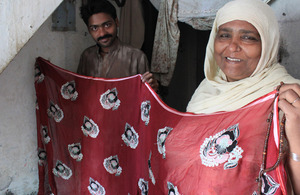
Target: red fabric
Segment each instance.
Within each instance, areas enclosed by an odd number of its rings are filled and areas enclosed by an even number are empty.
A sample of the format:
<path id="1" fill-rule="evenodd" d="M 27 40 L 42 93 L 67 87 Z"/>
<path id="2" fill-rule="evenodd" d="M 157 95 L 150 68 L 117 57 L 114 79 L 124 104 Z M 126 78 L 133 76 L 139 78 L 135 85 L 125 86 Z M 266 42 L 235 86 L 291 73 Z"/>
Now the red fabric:
<path id="1" fill-rule="evenodd" d="M 37 101 L 36 117 L 37 121 L 39 159 L 39 194 L 71 195 L 82 194 L 148 194 L 152 195 L 169 194 L 234 194 L 258 194 L 258 183 L 256 179 L 259 175 L 262 162 L 263 150 L 268 124 L 267 120 L 273 108 L 275 92 L 266 95 L 246 106 L 233 112 L 223 112 L 206 115 L 199 115 L 188 113 L 182 113 L 170 108 L 163 103 L 148 85 L 141 82 L 140 75 L 117 79 L 104 79 L 81 76 L 62 69 L 41 58 L 37 58 L 35 82 Z M 286 177 L 282 163 L 275 171 L 268 172 L 264 179 L 264 188 L 265 194 L 281 194 L 285 191 Z M 278 151 L 274 139 L 274 133 L 272 128 L 268 146 L 267 168 L 271 166 L 276 162 Z M 94 125 L 94 129 L 86 132 L 83 126 L 85 120 Z M 136 136 L 126 139 L 125 132 L 130 132 Z M 148 105 L 149 117 L 141 111 Z M 51 107 L 63 112 L 50 112 Z M 273 123 L 278 126 L 278 118 Z M 69 92 L 65 87 L 70 84 Z M 74 155 L 68 149 L 74 149 Z M 98 189 L 93 192 L 92 187 Z"/>

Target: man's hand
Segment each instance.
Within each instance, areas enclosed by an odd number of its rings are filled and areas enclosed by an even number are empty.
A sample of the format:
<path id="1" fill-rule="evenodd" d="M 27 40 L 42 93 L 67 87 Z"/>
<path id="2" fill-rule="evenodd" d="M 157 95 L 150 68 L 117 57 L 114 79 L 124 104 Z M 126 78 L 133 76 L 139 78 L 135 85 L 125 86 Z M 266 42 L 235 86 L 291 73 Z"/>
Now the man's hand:
<path id="1" fill-rule="evenodd" d="M 154 78 L 152 73 L 148 72 L 145 72 L 142 76 L 142 82 L 146 82 L 152 87 L 155 92 L 157 92 L 159 86 L 158 81 Z"/>

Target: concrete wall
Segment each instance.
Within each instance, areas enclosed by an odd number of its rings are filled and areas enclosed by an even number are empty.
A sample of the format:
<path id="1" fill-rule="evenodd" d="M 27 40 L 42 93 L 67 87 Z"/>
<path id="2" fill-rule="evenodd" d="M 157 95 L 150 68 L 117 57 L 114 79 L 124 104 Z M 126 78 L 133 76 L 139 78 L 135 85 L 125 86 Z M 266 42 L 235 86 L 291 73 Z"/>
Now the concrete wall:
<path id="1" fill-rule="evenodd" d="M 76 17 L 76 32 L 55 32 L 51 31 L 51 18 L 48 18 L 10 63 L 8 67 L 0 74 L 0 155 L 0 195 L 5 194 L 13 194 L 20 195 L 35 194 L 38 186 L 37 168 L 36 133 L 35 106 L 34 75 L 34 66 L 35 58 L 39 56 L 46 58 L 55 64 L 72 71 L 76 70 L 80 54 L 83 49 L 94 44 L 77 12 Z M 279 20 L 282 33 L 282 42 L 284 47 L 283 58 L 283 63 L 291 74 L 300 79 L 300 71 L 299 67 L 300 57 L 299 53 L 300 49 L 299 39 L 297 32 L 300 32 L 300 0 L 294 0 L 282 1 L 278 0 L 274 0 L 272 6 L 276 11 L 277 16 Z M 11 30 L 9 33 L 5 28 L 11 25 L 16 29 L 20 21 L 13 17 L 4 29 L 2 22 L 0 22 L 1 38 L 1 44 L 5 44 L 9 49 L 9 45 L 18 45 L 16 41 L 12 39 L 8 40 L 2 40 L 3 38 L 16 37 Z M 14 1 L 8 0 L 0 0 L 0 20 L 3 21 L 9 17 L 1 11 L 15 11 L 16 16 L 26 16 L 26 13 L 21 13 L 17 10 L 11 8 Z M 30 6 L 36 2 L 31 0 L 28 8 L 28 12 L 37 14 L 42 18 L 45 11 L 37 10 Z M 1 59 L 7 55 L 11 57 L 10 52 L 8 54 L 1 50 Z M 25 6 L 29 5 L 28 1 L 24 0 L 18 0 Z M 77 11 L 81 1 L 76 0 Z M 25 39 L 22 43 L 26 43 L 25 38 L 17 37 L 20 40 Z M 49 3 L 55 0 L 42 0 Z M 26 23 L 33 22 L 28 19 Z"/>
<path id="2" fill-rule="evenodd" d="M 77 32 L 55 32 L 51 31 L 51 16 L 47 19 L 9 64 L 5 70 L 0 75 L 0 152 L 1 156 L 0 161 L 0 195 L 5 194 L 25 195 L 37 192 L 38 183 L 37 160 L 37 142 L 35 112 L 34 70 L 34 66 L 35 58 L 40 56 L 64 68 L 75 71 L 79 60 L 79 56 L 83 49 L 95 43 L 90 37 L 83 22 L 77 13 L 76 24 L 77 28 Z M 76 11 L 77 11 L 81 1 L 76 1 Z"/>
<path id="3" fill-rule="evenodd" d="M 0 59 L 0 73 L 4 70 L 6 66 L 15 56 L 18 52 L 36 31 L 40 26 L 48 17 L 53 11 L 63 0 L 53 0 L 49 1 L 47 0 L 33 1 L 29 2 L 26 0 L 18 0 L 18 2 L 9 0 L 0 0 L 0 30 L 2 34 L 0 38 L 1 42 L 0 51 L 1 52 Z"/>
<path id="4" fill-rule="evenodd" d="M 271 7 L 274 8 L 276 15 L 278 19 L 281 33 L 281 45 L 282 45 L 280 53 L 282 58 L 281 64 L 285 66 L 290 74 L 296 78 L 300 79 L 300 54 L 299 56 L 300 48 L 300 38 L 299 34 L 300 30 L 300 0 L 289 0 L 285 1 L 277 0 L 271 0 Z"/>

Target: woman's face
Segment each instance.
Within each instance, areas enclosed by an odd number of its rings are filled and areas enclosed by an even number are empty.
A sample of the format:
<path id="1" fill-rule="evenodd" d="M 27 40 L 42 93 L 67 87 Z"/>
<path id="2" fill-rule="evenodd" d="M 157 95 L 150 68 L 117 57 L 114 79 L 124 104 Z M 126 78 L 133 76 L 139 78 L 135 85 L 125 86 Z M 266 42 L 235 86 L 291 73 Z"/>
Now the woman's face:
<path id="1" fill-rule="evenodd" d="M 224 24 L 220 26 L 215 39 L 214 46 L 214 57 L 217 63 L 220 68 L 225 74 L 229 82 L 240 80 L 249 77 L 255 70 L 260 58 L 262 49 L 260 36 L 258 32 L 255 27 L 251 24 L 245 21 L 235 20 Z"/>

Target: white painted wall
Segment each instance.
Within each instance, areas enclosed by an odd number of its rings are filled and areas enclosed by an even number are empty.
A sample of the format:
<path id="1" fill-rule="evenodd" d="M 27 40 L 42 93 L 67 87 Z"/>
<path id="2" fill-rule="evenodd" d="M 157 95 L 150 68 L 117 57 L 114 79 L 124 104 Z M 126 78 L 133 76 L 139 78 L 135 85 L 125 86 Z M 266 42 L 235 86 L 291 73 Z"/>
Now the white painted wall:
<path id="1" fill-rule="evenodd" d="M 36 149 L 37 143 L 35 111 L 34 70 L 35 58 L 39 56 L 46 58 L 55 64 L 72 71 L 76 71 L 79 56 L 83 49 L 94 43 L 87 31 L 85 25 L 82 21 L 77 12 L 76 24 L 77 32 L 51 32 L 51 18 L 48 18 L 39 29 L 37 29 L 38 23 L 32 23 L 37 30 L 34 35 L 26 44 L 9 64 L 9 65 L 0 75 L 0 158 L 0 195 L 8 194 L 8 192 L 18 195 L 36 194 L 38 185 L 37 168 L 37 153 Z M 14 29 L 19 29 L 23 26 L 30 28 L 31 22 L 36 19 L 25 15 L 31 14 L 43 18 L 45 13 L 50 11 L 43 9 L 39 11 L 34 6 L 40 7 L 39 2 L 48 2 L 50 7 L 55 0 L 45 0 L 33 1 L 19 0 L 20 4 L 18 9 L 12 6 L 17 2 L 9 0 L 0 0 L 0 26 L 1 34 L 0 67 L 3 67 L 3 59 L 8 59 L 13 57 L 12 53 L 18 49 L 17 45 L 21 45 L 26 42 L 28 36 L 18 37 L 13 30 L 7 30 L 8 26 L 12 25 Z M 300 57 L 299 53 L 300 49 L 300 40 L 297 33 L 300 32 L 300 0 L 274 0 L 272 6 L 276 11 L 277 16 L 279 20 L 282 33 L 282 39 L 286 50 L 286 54 L 283 58 L 283 63 L 291 74 L 300 79 L 300 71 L 299 67 Z M 28 12 L 19 12 L 21 5 L 27 7 Z M 10 18 L 7 13 L 13 11 L 16 17 Z M 8 51 L 3 50 L 12 47 L 9 45 L 13 45 L 14 50 Z M 77 11 L 81 1 L 77 0 L 76 3 Z M 29 35 L 32 31 L 27 31 Z M 13 37 L 6 40 L 3 39 Z"/>
<path id="2" fill-rule="evenodd" d="M 300 30 L 300 0 L 284 0 L 286 1 L 278 0 L 271 0 L 271 7 L 274 8 L 276 15 L 278 19 L 281 33 L 281 43 L 283 47 L 282 58 L 282 62 L 281 64 L 285 66 L 290 74 L 300 80 L 300 38 L 299 34 Z"/>
<path id="3" fill-rule="evenodd" d="M 83 49 L 95 43 L 87 32 L 85 25 L 77 12 L 76 14 L 77 32 L 55 32 L 51 31 L 51 17 L 47 19 L 9 64 L 5 70 L 0 75 L 0 156 L 0 195 L 10 192 L 16 195 L 24 195 L 35 194 L 38 188 L 37 155 L 37 142 L 35 112 L 34 68 L 35 58 L 39 56 L 49 60 L 55 64 L 72 71 L 76 71 L 79 56 Z M 80 1 L 76 2 L 77 10 L 80 5 Z M 13 1 L 7 0 L 8 4 L 10 10 L 10 5 Z M 30 9 L 29 12 L 35 12 L 35 9 Z M 14 40 L 9 44 L 15 44 Z M 1 53 L 1 59 L 5 56 Z M 51 3 L 53 0 L 46 0 Z"/>
<path id="4" fill-rule="evenodd" d="M 36 1 L 20 0 L 16 1 L 8 0 L 0 0 L 0 30 L 1 34 L 0 39 L 1 44 L 0 47 L 0 73 L 4 70 L 6 66 L 15 56 L 18 52 L 36 31 L 40 26 L 63 0 L 42 0 Z"/>

